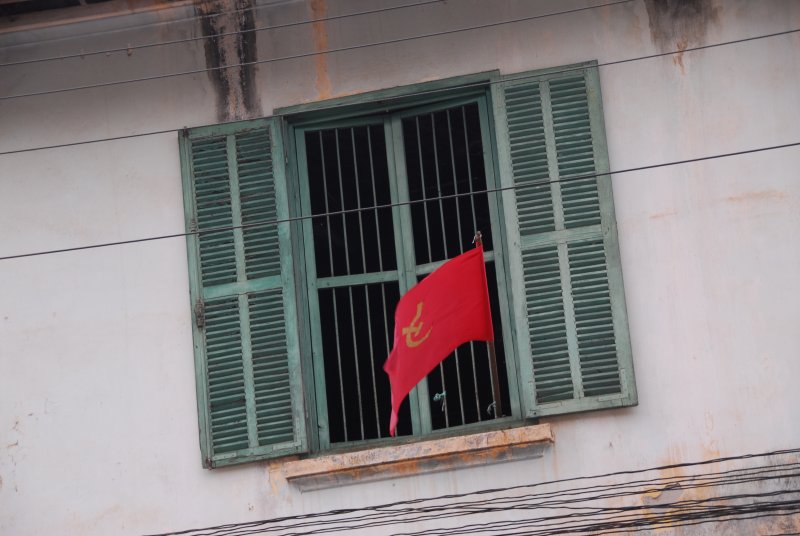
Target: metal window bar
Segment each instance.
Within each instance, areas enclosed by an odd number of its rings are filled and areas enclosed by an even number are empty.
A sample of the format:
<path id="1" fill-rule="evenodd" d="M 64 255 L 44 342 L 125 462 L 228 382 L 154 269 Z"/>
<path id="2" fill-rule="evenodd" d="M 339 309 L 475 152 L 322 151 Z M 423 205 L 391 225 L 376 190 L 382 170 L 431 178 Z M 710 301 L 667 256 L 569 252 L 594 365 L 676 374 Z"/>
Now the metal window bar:
<path id="1" fill-rule="evenodd" d="M 470 195 L 463 206 L 459 199 L 450 203 L 440 199 L 443 194 L 482 191 L 487 186 L 484 174 L 483 155 L 478 108 L 476 104 L 467 104 L 405 118 L 403 123 L 405 142 L 410 196 L 413 201 L 421 200 L 422 209 L 412 214 L 415 241 L 425 241 L 415 246 L 418 265 L 442 261 L 471 247 L 463 236 L 471 237 L 479 224 L 490 222 L 487 193 Z M 459 348 L 428 376 L 428 390 L 431 395 L 430 406 L 432 426 L 437 429 L 480 422 L 495 417 L 487 409 L 494 398 L 490 378 L 489 355 L 485 345 L 470 343 Z M 429 199 L 428 190 L 435 186 L 438 199 Z M 441 228 L 441 237 L 432 237 L 431 228 Z M 507 385 L 504 367 L 501 367 L 501 383 Z M 433 247 L 436 239 L 442 240 L 443 248 Z M 484 235 L 491 236 L 491 228 L 485 228 Z M 458 247 L 450 243 L 458 236 Z M 486 268 L 493 273 L 493 262 Z M 491 242 L 487 240 L 487 250 L 491 249 Z M 489 288 L 494 300 L 495 289 Z M 431 226 L 438 219 L 440 224 Z"/>
<path id="2" fill-rule="evenodd" d="M 477 370 L 475 354 L 475 344 L 470 342 L 470 351 L 473 374 L 474 392 L 477 413 L 479 421 L 482 420 L 482 414 L 480 404 L 479 390 L 477 376 Z M 461 111 L 465 146 L 467 150 L 466 164 L 467 168 L 467 187 L 469 192 L 473 193 L 472 184 L 472 176 L 471 163 L 468 154 L 469 141 L 466 126 L 467 122 L 466 117 L 466 109 L 462 106 Z M 476 212 L 474 200 L 474 195 L 468 196 L 471 209 L 470 213 L 472 220 L 473 228 L 477 230 Z"/>
<path id="3" fill-rule="evenodd" d="M 361 386 L 361 380 L 359 366 L 357 340 L 355 329 L 352 287 L 347 287 L 348 301 L 350 312 L 350 319 L 353 342 L 353 355 L 358 407 L 358 421 L 360 428 L 361 439 L 365 439 Z M 340 135 L 341 129 L 334 129 L 335 149 L 341 209 L 345 209 L 344 178 L 342 171 L 342 149 L 340 143 Z M 351 270 L 348 231 L 347 214 L 341 214 L 343 230 L 344 253 L 345 263 L 345 275 L 351 275 Z M 341 395 L 343 409 L 345 406 L 345 393 L 343 389 Z M 337 357 L 341 361 L 342 357 L 341 352 L 337 352 Z M 345 437 L 347 440 L 347 427 L 345 422 Z M 339 368 L 341 373 L 342 367 L 340 362 Z M 361 219 L 361 211 L 357 216 Z M 363 229 L 360 234 L 363 238 Z M 363 239 L 361 244 L 363 250 Z M 339 333 L 337 329 L 337 339 Z"/>
<path id="4" fill-rule="evenodd" d="M 383 236 L 387 223 L 391 229 L 391 210 L 373 208 L 387 203 L 390 189 L 384 142 L 382 125 L 361 125 L 307 132 L 306 149 L 311 215 L 333 210 L 337 207 L 363 209 L 357 214 L 321 218 L 314 227 L 314 249 L 318 252 L 317 285 L 322 352 L 326 383 L 329 444 L 341 444 L 385 437 L 388 431 L 381 428 L 389 423 L 390 395 L 388 378 L 380 372 L 380 367 L 391 349 L 391 316 L 400 295 L 395 261 L 388 251 L 394 251 L 393 230 L 388 237 Z M 405 426 L 401 417 L 400 434 L 409 433 L 411 415 L 407 413 Z"/>
<path id="5" fill-rule="evenodd" d="M 331 275 L 335 274 L 333 247 L 330 216 L 326 215 L 330 213 L 329 200 L 328 181 L 326 167 L 325 149 L 323 139 L 323 132 L 319 131 L 319 149 L 320 153 L 324 199 L 324 204 L 327 235 L 330 270 Z M 344 390 L 344 380 L 341 363 L 341 352 L 338 335 L 339 329 L 337 298 L 335 291 L 332 293 L 333 303 L 334 328 L 336 335 L 336 350 L 338 365 L 338 376 L 340 392 L 342 395 L 340 401 L 342 412 L 343 427 L 345 440 L 347 440 L 347 415 L 345 407 L 345 401 L 343 396 Z"/>
<path id="6" fill-rule="evenodd" d="M 372 379 L 373 395 L 373 399 L 377 430 L 380 438 L 380 423 L 377 390 L 377 384 L 375 366 L 375 355 L 372 337 L 371 312 L 367 289 L 364 287 L 364 299 L 367 312 L 366 316 L 370 362 L 370 370 Z M 358 212 L 359 228 L 362 258 L 362 269 L 365 274 L 367 272 L 366 251 L 364 235 L 364 223 L 361 210 L 362 207 L 361 202 L 360 183 L 358 171 L 358 159 L 356 149 L 356 145 L 355 130 L 351 127 L 350 131 L 354 166 L 354 173 L 356 185 L 356 196 Z M 364 439 L 363 420 L 362 422 L 362 439 Z M 382 261 L 379 257 L 379 269 Z M 377 226 L 377 209 L 376 212 L 376 228 Z M 377 249 L 380 257 L 380 248 Z M 370 165 L 372 155 L 370 153 Z"/>
<path id="7" fill-rule="evenodd" d="M 433 155 L 433 165 L 435 172 L 441 229 L 442 233 L 443 257 L 447 259 L 447 247 L 448 243 L 445 222 L 445 212 L 442 197 L 442 193 L 440 171 L 437 146 L 436 123 L 434 113 L 430 114 Z M 442 381 L 442 389 L 446 397 L 447 388 L 443 366 L 440 362 L 439 370 Z M 459 374 L 457 372 L 456 376 L 458 381 L 458 396 L 461 407 L 463 408 L 463 404 L 461 394 L 461 383 Z M 448 411 L 444 411 L 446 427 L 450 427 Z M 446 410 L 446 398 L 444 398 L 442 407 Z M 456 365 L 458 364 L 456 351 L 455 359 Z M 462 412 L 462 423 L 463 421 L 463 410 Z M 430 239 L 429 241 L 429 250 L 430 248 Z"/>
<path id="8" fill-rule="evenodd" d="M 446 112 L 451 164 L 453 187 L 454 192 L 457 196 L 459 193 L 458 175 L 456 171 L 456 162 L 454 146 L 452 117 L 453 109 L 448 109 Z M 480 409 L 480 402 L 478 394 L 478 384 L 475 363 L 475 356 L 474 343 L 469 342 L 469 353 L 472 365 L 472 376 L 474 391 L 473 391 L 478 421 L 482 421 L 482 415 Z M 464 243 L 462 232 L 460 205 L 461 198 L 457 198 L 455 203 L 456 215 L 456 220 L 460 223 L 457 227 L 458 231 L 459 254 L 464 252 Z M 460 404 L 462 417 L 462 421 L 466 422 L 464 415 L 464 407 L 463 396 L 460 396 Z M 455 355 L 456 363 L 458 363 L 463 353 L 460 356 L 457 348 Z M 459 374 L 459 393 L 462 393 L 462 387 Z M 477 226 L 473 216 L 473 227 Z"/>
<path id="9" fill-rule="evenodd" d="M 421 142 L 419 116 L 414 118 L 416 123 L 417 144 L 420 178 L 422 199 L 427 200 L 427 193 L 425 181 L 425 174 L 423 164 L 424 160 L 422 152 L 422 147 Z M 427 252 L 427 263 L 433 260 L 431 249 L 428 210 L 428 203 L 423 201 L 423 211 L 425 227 L 425 232 Z"/>

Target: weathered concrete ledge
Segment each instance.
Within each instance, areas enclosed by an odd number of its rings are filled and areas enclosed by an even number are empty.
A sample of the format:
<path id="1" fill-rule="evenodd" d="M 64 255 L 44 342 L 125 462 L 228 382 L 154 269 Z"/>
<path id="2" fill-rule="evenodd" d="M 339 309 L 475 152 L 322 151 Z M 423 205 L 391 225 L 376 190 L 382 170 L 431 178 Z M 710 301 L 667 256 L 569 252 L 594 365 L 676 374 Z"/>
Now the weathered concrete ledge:
<path id="1" fill-rule="evenodd" d="M 549 423 L 510 429 L 491 431 L 441 439 L 423 441 L 388 447 L 375 448 L 353 452 L 327 455 L 301 460 L 289 461 L 281 464 L 280 471 L 286 480 L 304 491 L 419 474 L 450 470 L 477 465 L 505 462 L 542 456 L 544 449 L 555 440 Z"/>

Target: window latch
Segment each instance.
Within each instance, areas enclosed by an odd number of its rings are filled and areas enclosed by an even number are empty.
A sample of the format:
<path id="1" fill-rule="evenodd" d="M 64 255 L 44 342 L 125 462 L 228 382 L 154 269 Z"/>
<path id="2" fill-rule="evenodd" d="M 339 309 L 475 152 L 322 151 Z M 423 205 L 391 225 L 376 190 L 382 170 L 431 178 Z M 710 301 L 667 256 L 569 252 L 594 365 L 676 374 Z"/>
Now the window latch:
<path id="1" fill-rule="evenodd" d="M 195 305 L 195 320 L 196 324 L 199 329 L 203 329 L 205 326 L 205 308 L 203 300 L 198 300 Z"/>

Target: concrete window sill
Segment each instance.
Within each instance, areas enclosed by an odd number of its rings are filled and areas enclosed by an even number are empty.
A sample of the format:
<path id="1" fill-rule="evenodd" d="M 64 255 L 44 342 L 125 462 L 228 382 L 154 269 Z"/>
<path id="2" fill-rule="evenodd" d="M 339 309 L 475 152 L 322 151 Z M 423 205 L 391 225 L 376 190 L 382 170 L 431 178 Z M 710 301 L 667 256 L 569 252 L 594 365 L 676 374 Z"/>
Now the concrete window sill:
<path id="1" fill-rule="evenodd" d="M 549 423 L 530 426 L 472 434 L 442 439 L 429 440 L 395 446 L 369 449 L 355 452 L 326 455 L 309 459 L 289 461 L 281 464 L 281 472 L 286 480 L 295 485 L 302 491 L 306 491 L 358 483 L 455 469 L 465 467 L 537 457 L 541 457 L 545 447 L 555 441 Z"/>

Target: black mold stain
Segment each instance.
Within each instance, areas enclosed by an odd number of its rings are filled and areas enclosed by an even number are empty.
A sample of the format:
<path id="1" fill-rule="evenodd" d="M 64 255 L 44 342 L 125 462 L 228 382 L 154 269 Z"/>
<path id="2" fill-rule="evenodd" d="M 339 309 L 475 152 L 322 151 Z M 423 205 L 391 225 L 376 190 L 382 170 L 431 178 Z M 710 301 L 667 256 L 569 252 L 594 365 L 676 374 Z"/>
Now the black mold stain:
<path id="1" fill-rule="evenodd" d="M 708 27 L 718 20 L 719 8 L 714 5 L 714 0 L 645 0 L 645 5 L 648 15 L 652 41 L 664 50 L 682 49 L 703 44 Z"/>
<path id="2" fill-rule="evenodd" d="M 217 115 L 220 122 L 258 117 L 262 115 L 256 84 L 256 67 L 254 63 L 257 59 L 256 45 L 255 18 L 253 10 L 255 0 L 203 0 L 196 4 L 201 15 L 201 27 L 203 36 L 214 36 L 204 40 L 206 67 L 210 69 L 208 73 L 217 97 Z M 243 65 L 240 67 L 224 67 L 230 65 Z"/>

